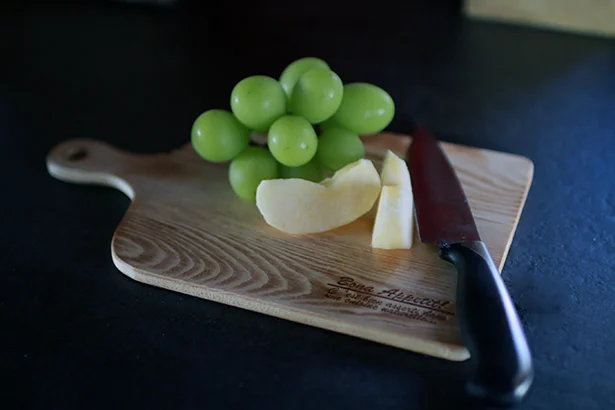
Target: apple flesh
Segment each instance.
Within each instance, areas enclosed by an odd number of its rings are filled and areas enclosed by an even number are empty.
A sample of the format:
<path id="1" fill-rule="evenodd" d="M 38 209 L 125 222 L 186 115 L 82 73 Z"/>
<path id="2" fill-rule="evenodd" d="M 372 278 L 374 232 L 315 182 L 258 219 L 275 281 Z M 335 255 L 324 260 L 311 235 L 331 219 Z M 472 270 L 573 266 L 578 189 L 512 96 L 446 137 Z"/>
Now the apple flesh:
<path id="1" fill-rule="evenodd" d="M 331 177 L 317 183 L 301 179 L 284 179 L 264 180 L 259 184 L 256 194 L 256 205 L 267 223 L 278 230 L 292 234 L 310 234 L 328 231 L 352 222 L 370 211 L 376 202 L 381 190 L 381 179 L 371 160 L 361 159 L 340 169 Z"/>
<path id="2" fill-rule="evenodd" d="M 383 249 L 408 249 L 412 247 L 413 241 L 413 195 L 409 172 L 405 162 L 389 150 L 384 160 L 381 175 L 383 185 L 378 205 L 372 236 L 372 247 Z"/>

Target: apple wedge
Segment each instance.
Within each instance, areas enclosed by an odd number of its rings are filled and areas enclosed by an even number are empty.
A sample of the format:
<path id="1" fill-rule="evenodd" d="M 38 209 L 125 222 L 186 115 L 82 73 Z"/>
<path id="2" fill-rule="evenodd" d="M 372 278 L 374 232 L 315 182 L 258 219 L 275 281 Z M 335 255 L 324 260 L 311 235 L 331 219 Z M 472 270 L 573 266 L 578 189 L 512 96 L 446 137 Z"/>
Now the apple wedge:
<path id="1" fill-rule="evenodd" d="M 405 162 L 389 150 L 384 160 L 381 175 L 383 185 L 378 205 L 372 236 L 372 247 L 383 249 L 408 249 L 412 247 L 413 239 L 413 196 L 410 175 Z"/>
<path id="2" fill-rule="evenodd" d="M 256 194 L 256 205 L 268 224 L 281 231 L 293 234 L 305 234 L 318 233 L 334 229 L 354 221 L 371 210 L 378 198 L 381 188 L 381 179 L 371 160 L 361 159 L 344 167 L 336 172 L 332 177 L 316 183 L 301 179 L 284 179 L 264 180 L 259 184 Z"/>

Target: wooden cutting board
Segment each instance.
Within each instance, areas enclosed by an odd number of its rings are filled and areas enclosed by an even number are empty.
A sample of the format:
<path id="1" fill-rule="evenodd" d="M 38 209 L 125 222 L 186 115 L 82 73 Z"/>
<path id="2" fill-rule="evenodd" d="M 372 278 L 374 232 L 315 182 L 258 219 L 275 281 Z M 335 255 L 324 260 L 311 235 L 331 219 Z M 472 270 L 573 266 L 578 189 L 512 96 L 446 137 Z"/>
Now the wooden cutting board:
<path id="1" fill-rule="evenodd" d="M 418 243 L 410 250 L 378 250 L 370 248 L 373 212 L 346 226 L 321 234 L 306 236 L 293 236 L 278 231 L 266 224 L 254 204 L 238 199 L 228 185 L 226 164 L 211 164 L 198 157 L 189 144 L 171 153 L 144 155 L 123 152 L 101 141 L 83 139 L 64 142 L 50 152 L 47 159 L 48 172 L 56 178 L 67 182 L 105 185 L 119 189 L 133 200 L 111 240 L 112 260 L 121 272 L 140 282 L 413 351 L 451 360 L 464 360 L 470 356 L 461 341 L 455 314 L 456 272 L 452 265 L 439 259 L 435 247 Z M 479 231 L 501 272 L 533 177 L 533 163 L 524 157 L 445 143 L 441 144 L 458 173 L 475 216 Z M 379 169 L 384 155 L 389 148 L 402 157 L 412 140 L 408 136 L 384 133 L 364 139 L 368 156 Z"/>

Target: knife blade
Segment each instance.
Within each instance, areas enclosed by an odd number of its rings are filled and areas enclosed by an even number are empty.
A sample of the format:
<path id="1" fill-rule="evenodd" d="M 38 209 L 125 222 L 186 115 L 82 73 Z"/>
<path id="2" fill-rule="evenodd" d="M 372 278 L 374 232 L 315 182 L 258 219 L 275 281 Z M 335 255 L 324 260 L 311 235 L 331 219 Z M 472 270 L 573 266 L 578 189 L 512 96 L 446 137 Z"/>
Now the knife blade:
<path id="1" fill-rule="evenodd" d="M 468 394 L 492 405 L 508 406 L 517 404 L 524 397 L 532 383 L 534 374 L 531 355 L 521 323 L 507 290 L 485 244 L 481 240 L 468 202 L 460 182 L 446 155 L 440 148 L 438 140 L 426 129 L 417 127 L 412 134 L 413 138 L 406 157 L 413 187 L 415 212 L 420 241 L 436 244 L 439 249 L 439 257 L 455 265 L 458 274 L 457 283 L 457 313 L 463 341 L 470 353 L 473 366 L 473 375 L 467 386 Z"/>

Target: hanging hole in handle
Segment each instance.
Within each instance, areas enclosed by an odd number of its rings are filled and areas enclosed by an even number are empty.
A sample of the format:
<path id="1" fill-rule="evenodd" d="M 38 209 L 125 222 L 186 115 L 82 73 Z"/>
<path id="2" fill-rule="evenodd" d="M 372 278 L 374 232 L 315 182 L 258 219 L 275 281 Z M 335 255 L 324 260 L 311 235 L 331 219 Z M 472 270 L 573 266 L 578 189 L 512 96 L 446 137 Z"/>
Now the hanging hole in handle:
<path id="1" fill-rule="evenodd" d="M 69 149 L 66 155 L 66 157 L 69 161 L 74 162 L 80 161 L 88 156 L 87 151 L 83 148 L 78 147 L 74 147 L 70 149 Z"/>

